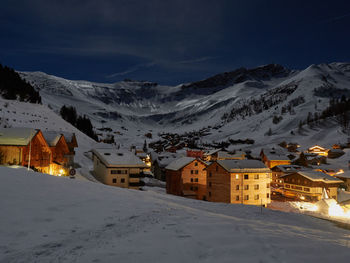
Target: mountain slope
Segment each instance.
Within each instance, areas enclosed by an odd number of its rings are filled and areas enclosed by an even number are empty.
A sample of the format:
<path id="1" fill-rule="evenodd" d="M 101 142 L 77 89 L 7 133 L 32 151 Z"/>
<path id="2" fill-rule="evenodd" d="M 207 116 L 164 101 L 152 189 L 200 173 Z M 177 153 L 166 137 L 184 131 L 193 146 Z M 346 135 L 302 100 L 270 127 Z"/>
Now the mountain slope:
<path id="1" fill-rule="evenodd" d="M 150 130 L 154 135 L 160 132 L 176 132 L 181 133 L 210 126 L 209 130 L 211 134 L 204 138 L 205 141 L 224 140 L 228 138 L 239 139 L 250 137 L 256 140 L 266 143 L 284 138 L 293 139 L 290 133 L 298 127 L 298 123 L 306 119 L 308 112 L 319 113 L 327 107 L 330 96 L 350 95 L 350 64 L 344 63 L 313 65 L 301 71 L 289 70 L 279 65 L 269 65 L 251 69 L 238 69 L 234 71 L 217 75 L 202 81 L 173 87 L 163 86 L 147 82 L 127 81 L 111 84 L 94 83 L 85 81 L 72 81 L 52 76 L 39 72 L 24 72 L 20 74 L 39 90 L 45 104 L 50 104 L 56 111 L 64 104 L 76 106 L 80 112 L 88 115 L 92 120 L 96 128 L 111 128 L 120 143 L 139 143 L 143 141 L 143 135 Z M 318 132 L 313 130 L 307 130 L 306 136 L 313 136 Z M 271 137 L 264 136 L 271 129 Z M 274 124 L 272 120 L 277 118 L 279 122 Z"/>

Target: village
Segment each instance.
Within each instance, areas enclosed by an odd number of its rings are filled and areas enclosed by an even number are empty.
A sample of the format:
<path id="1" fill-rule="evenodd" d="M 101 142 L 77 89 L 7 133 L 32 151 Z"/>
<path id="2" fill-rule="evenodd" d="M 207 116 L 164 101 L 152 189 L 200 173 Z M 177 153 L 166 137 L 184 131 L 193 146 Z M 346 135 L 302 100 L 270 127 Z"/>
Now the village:
<path id="1" fill-rule="evenodd" d="M 222 148 L 216 149 L 191 149 L 183 145 L 179 147 L 169 147 L 164 151 L 149 150 L 146 141 L 142 147 L 123 148 L 104 144 L 100 147 L 96 147 L 87 153 L 92 163 L 91 175 L 98 181 L 107 185 L 143 191 L 143 187 L 151 185 L 165 188 L 167 194 L 205 201 L 259 206 L 273 208 L 275 203 L 296 202 L 310 203 L 310 211 L 328 207 L 329 211 L 334 211 L 335 205 L 337 213 L 328 215 L 348 218 L 350 214 L 350 171 L 330 164 L 326 160 L 334 160 L 344 155 L 344 149 L 349 148 L 349 143 L 333 145 L 330 150 L 317 145 L 308 148 L 302 151 L 297 143 L 287 143 L 283 142 L 270 148 L 262 148 L 254 155 L 253 151 L 235 150 L 230 152 Z M 75 150 L 78 146 L 76 134 L 59 131 L 42 131 L 38 129 L 24 128 L 1 128 L 0 133 L 0 164 L 12 167 L 22 166 L 48 175 L 75 177 L 77 165 L 74 161 Z"/>

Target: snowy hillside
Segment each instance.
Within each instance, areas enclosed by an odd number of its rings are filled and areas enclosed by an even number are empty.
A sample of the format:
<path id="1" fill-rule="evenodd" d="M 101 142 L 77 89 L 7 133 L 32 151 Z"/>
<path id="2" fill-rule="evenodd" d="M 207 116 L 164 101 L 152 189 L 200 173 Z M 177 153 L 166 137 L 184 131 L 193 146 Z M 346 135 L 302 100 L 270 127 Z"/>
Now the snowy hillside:
<path id="1" fill-rule="evenodd" d="M 308 112 L 319 113 L 328 106 L 330 97 L 335 96 L 350 95 L 350 64 L 344 63 L 327 64 L 313 65 L 301 71 L 289 70 L 279 65 L 268 65 L 253 69 L 239 69 L 231 72 L 220 74 L 206 80 L 173 87 L 163 86 L 148 82 L 127 81 L 111 84 L 94 83 L 85 81 L 72 81 L 53 76 L 40 72 L 22 72 L 21 75 L 39 90 L 44 103 L 58 111 L 63 104 L 75 106 L 80 114 L 87 114 L 92 120 L 96 128 L 103 134 L 106 127 L 111 128 L 116 140 L 123 144 L 142 143 L 145 138 L 143 135 L 148 132 L 153 133 L 153 139 L 157 139 L 157 132 L 175 132 L 180 133 L 209 127 L 208 135 L 202 138 L 203 142 L 217 141 L 230 139 L 242 139 L 251 138 L 256 141 L 256 146 L 283 140 L 306 142 L 309 146 L 323 139 L 327 145 L 341 140 L 345 140 L 347 136 L 341 133 L 339 127 L 334 123 L 322 123 L 312 129 L 305 128 L 302 134 L 294 135 L 299 123 L 307 118 Z M 273 119 L 278 119 L 278 123 L 273 123 Z M 271 128 L 270 137 L 266 135 Z M 326 132 L 323 125 L 327 126 Z"/>
<path id="2" fill-rule="evenodd" d="M 52 110 L 45 105 L 35 104 L 16 101 L 11 100 L 7 100 L 0 98 L 0 127 L 26 127 L 40 129 L 43 131 L 58 131 L 75 132 L 79 147 L 76 150 L 75 162 L 76 162 L 85 169 L 85 173 L 88 174 L 88 168 L 92 167 L 91 161 L 84 156 L 84 152 L 89 151 L 96 145 L 96 142 L 86 135 L 64 120 Z"/>
<path id="3" fill-rule="evenodd" d="M 259 207 L 204 202 L 168 195 L 153 191 L 135 191 L 83 181 L 43 175 L 29 172 L 25 169 L 13 169 L 0 167 L 0 208 L 2 212 L 0 219 L 0 263 L 24 262 L 211 262 L 348 262 L 350 245 L 349 230 L 337 227 L 331 222 L 302 215 L 263 209 L 262 214 Z"/>

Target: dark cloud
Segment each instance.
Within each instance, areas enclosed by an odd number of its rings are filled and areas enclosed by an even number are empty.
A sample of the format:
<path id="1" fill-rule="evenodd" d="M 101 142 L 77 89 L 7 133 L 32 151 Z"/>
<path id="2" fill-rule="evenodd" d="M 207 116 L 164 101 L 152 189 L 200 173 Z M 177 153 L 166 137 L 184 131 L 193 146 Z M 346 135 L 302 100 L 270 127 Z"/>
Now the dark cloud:
<path id="1" fill-rule="evenodd" d="M 1 4 L 0 17 L 0 62 L 25 70 L 38 69 L 70 78 L 88 78 L 99 81 L 118 80 L 125 76 L 176 83 L 204 77 L 240 66 L 249 67 L 272 62 L 284 64 L 294 67 L 302 67 L 307 64 L 337 60 L 348 60 L 350 56 L 347 47 L 349 43 L 348 29 L 350 18 L 344 10 L 350 10 L 349 4 L 345 1 L 322 2 L 313 0 L 307 1 L 248 0 L 244 1 L 218 0 L 172 0 L 137 0 L 96 1 L 88 0 L 49 0 L 13 1 L 3 0 Z M 329 20 L 333 23 L 322 24 L 314 22 Z"/>

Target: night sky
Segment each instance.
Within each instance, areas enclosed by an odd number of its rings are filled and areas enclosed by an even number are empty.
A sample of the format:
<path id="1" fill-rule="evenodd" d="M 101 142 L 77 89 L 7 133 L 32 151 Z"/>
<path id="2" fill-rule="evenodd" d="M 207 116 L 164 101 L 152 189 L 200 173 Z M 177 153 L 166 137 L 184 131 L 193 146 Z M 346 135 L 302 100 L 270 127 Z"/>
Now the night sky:
<path id="1" fill-rule="evenodd" d="M 240 67 L 252 67 L 272 63 L 277 63 L 293 69 L 301 69 L 313 64 L 328 62 L 350 62 L 350 1 L 334 1 L 234 0 L 116 0 L 112 1 L 72 0 L 51 1 L 47 0 L 0 0 L 0 63 L 24 71 L 40 71 L 70 79 L 81 79 L 102 82 L 114 82 L 125 79 L 147 80 L 165 84 L 176 84 L 203 79 L 212 75 Z"/>

